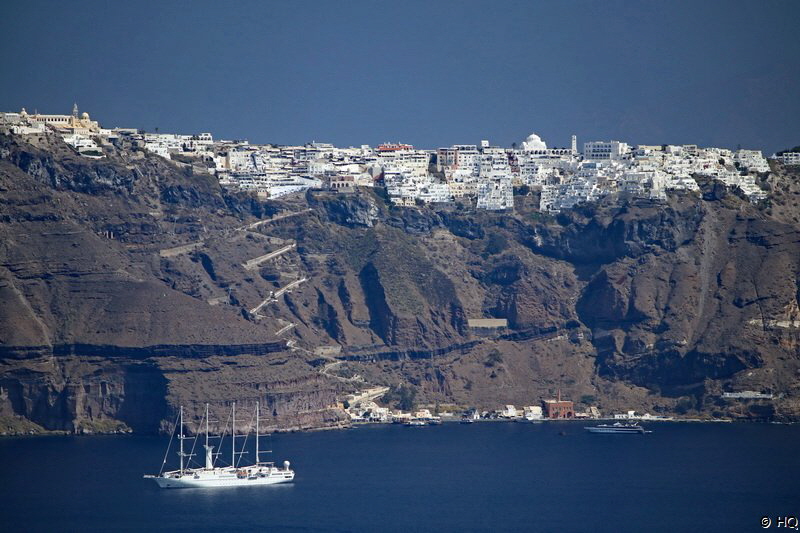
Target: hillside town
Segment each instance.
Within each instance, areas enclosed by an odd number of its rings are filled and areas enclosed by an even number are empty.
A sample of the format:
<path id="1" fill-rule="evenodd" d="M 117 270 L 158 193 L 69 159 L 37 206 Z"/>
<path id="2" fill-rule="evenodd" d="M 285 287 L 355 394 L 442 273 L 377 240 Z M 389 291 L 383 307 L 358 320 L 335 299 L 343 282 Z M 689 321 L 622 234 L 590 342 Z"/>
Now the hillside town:
<path id="1" fill-rule="evenodd" d="M 555 398 L 542 399 L 538 405 L 528 405 L 520 407 L 509 404 L 493 410 L 480 410 L 473 408 L 459 410 L 452 406 L 421 406 L 406 410 L 385 406 L 385 394 L 390 391 L 389 387 L 372 387 L 347 396 L 342 405 L 353 423 L 384 423 L 403 424 L 407 426 L 438 425 L 444 421 L 459 421 L 464 424 L 482 420 L 492 420 L 534 423 L 551 420 L 574 420 L 601 419 L 624 420 L 665 421 L 676 420 L 672 417 L 654 415 L 628 410 L 623 413 L 614 413 L 604 416 L 595 405 L 587 405 L 583 411 L 577 411 L 573 401 L 562 398 L 560 390 Z"/>
<path id="2" fill-rule="evenodd" d="M 610 420 L 626 422 L 637 421 L 649 422 L 670 421 L 694 421 L 699 420 L 694 418 L 667 416 L 642 413 L 629 409 L 622 412 L 602 413 L 598 407 L 582 401 L 582 410 L 578 410 L 575 402 L 562 397 L 560 389 L 555 398 L 542 398 L 537 404 L 520 406 L 509 404 L 488 410 L 435 405 L 421 406 L 410 405 L 406 410 L 389 405 L 386 394 L 390 392 L 390 387 L 376 386 L 347 395 L 340 405 L 349 416 L 353 424 L 381 423 L 386 424 L 402 424 L 408 426 L 437 425 L 447 421 L 466 423 L 489 420 L 534 423 L 549 421 L 580 420 Z M 772 401 L 775 397 L 773 393 L 748 390 L 736 392 L 723 392 L 719 399 L 723 401 Z M 715 421 L 731 421 L 727 417 Z"/>
<path id="3" fill-rule="evenodd" d="M 629 198 L 664 199 L 670 190 L 698 191 L 697 176 L 717 179 L 729 186 L 736 187 L 754 203 L 767 197 L 756 181 L 757 175 L 771 171 L 768 162 L 759 150 L 715 148 L 692 145 L 636 145 L 616 140 L 585 142 L 579 152 L 577 138 L 573 134 L 569 148 L 552 148 L 535 133 L 509 148 L 492 145 L 487 139 L 476 145 L 456 145 L 431 150 L 398 143 L 342 148 L 314 141 L 301 146 L 250 143 L 245 140 L 215 140 L 211 133 L 188 134 L 152 133 L 132 128 L 104 128 L 75 105 L 70 115 L 47 115 L 25 111 L 0 113 L 0 132 L 28 135 L 57 134 L 83 157 L 104 158 L 104 146 L 122 144 L 185 164 L 199 165 L 217 177 L 222 186 L 254 193 L 261 198 L 274 198 L 312 188 L 324 188 L 347 193 L 359 187 L 384 186 L 391 204 L 407 207 L 468 201 L 477 209 L 496 210 L 514 209 L 514 191 L 539 191 L 539 210 L 553 213 L 615 194 Z M 773 157 L 785 164 L 800 164 L 800 152 L 788 152 Z"/>

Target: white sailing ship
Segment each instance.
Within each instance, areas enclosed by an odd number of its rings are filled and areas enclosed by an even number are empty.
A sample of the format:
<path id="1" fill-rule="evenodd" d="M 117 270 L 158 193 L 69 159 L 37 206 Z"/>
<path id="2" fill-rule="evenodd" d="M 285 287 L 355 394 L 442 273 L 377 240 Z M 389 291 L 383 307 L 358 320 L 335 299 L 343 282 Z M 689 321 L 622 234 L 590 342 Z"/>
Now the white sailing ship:
<path id="1" fill-rule="evenodd" d="M 186 465 L 186 459 L 194 456 L 194 445 L 189 453 L 184 453 L 184 440 L 193 440 L 196 445 L 199 433 L 194 438 L 184 435 L 183 405 L 180 409 L 179 418 L 167 449 L 159 475 L 144 475 L 148 479 L 152 479 L 162 488 L 194 488 L 265 485 L 292 482 L 296 473 L 290 469 L 290 461 L 284 461 L 282 469 L 271 462 L 260 462 L 260 454 L 264 453 L 259 450 L 260 439 L 259 426 L 259 404 L 256 402 L 255 425 L 255 463 L 240 467 L 240 456 L 246 453 L 243 449 L 237 452 L 235 423 L 236 417 L 236 405 L 234 401 L 231 413 L 231 463 L 227 466 L 215 466 L 219 453 L 213 453 L 213 447 L 209 443 L 209 409 L 206 403 L 205 424 L 205 465 L 201 467 L 191 467 Z M 179 470 L 163 471 L 176 430 L 178 434 L 180 465 Z"/>

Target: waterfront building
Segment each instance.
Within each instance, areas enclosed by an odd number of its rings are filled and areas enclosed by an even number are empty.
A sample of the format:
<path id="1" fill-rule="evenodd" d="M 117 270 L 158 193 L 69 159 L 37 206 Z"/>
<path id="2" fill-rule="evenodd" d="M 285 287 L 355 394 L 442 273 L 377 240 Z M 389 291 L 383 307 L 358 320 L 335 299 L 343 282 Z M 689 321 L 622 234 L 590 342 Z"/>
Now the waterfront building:
<path id="1" fill-rule="evenodd" d="M 523 409 L 523 417 L 527 420 L 541 420 L 544 418 L 543 411 L 541 406 L 524 406 Z"/>
<path id="2" fill-rule="evenodd" d="M 575 414 L 573 402 L 572 401 L 562 400 L 560 391 L 559 389 L 557 399 L 549 399 L 543 400 L 544 416 L 549 419 L 569 419 L 574 418 Z"/>
<path id="3" fill-rule="evenodd" d="M 518 415 L 518 411 L 514 405 L 506 405 L 499 413 L 500 417 L 507 418 L 516 418 Z"/>
<path id="4" fill-rule="evenodd" d="M 433 414 L 431 413 L 429 409 L 423 409 L 425 408 L 417 410 L 413 415 L 413 419 L 414 418 L 422 420 L 430 420 L 434 418 Z"/>

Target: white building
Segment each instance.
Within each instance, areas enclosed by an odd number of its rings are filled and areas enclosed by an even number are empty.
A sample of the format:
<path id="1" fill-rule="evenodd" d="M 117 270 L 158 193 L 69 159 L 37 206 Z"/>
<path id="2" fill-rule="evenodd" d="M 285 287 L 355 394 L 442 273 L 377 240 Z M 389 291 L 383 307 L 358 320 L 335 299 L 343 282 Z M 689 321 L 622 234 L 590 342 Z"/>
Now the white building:
<path id="1" fill-rule="evenodd" d="M 500 411 L 500 416 L 504 418 L 516 418 L 518 415 L 518 411 L 514 405 L 506 405 L 503 410 Z"/>
<path id="2" fill-rule="evenodd" d="M 453 201 L 454 198 L 448 183 L 429 183 L 429 184 L 421 186 L 419 192 L 419 198 L 426 203 L 444 203 Z"/>
<path id="3" fill-rule="evenodd" d="M 537 134 L 533 133 L 521 142 L 521 147 L 523 151 L 535 152 L 547 150 L 547 145 Z"/>
<path id="4" fill-rule="evenodd" d="M 800 152 L 785 152 L 782 154 L 773 157 L 782 163 L 782 164 L 787 165 L 800 165 Z"/>
<path id="5" fill-rule="evenodd" d="M 588 160 L 616 160 L 621 159 L 625 156 L 630 153 L 630 146 L 626 143 L 618 141 L 593 141 L 584 143 L 584 158 Z"/>
<path id="6" fill-rule="evenodd" d="M 767 161 L 760 150 L 747 150 L 739 149 L 734 154 L 734 162 L 739 164 L 739 169 L 745 169 L 750 172 L 757 172 L 761 173 L 770 171 L 769 166 Z"/>
<path id="7" fill-rule="evenodd" d="M 424 420 L 430 420 L 435 418 L 431 412 L 427 409 L 420 409 L 413 414 L 413 418 Z"/>
<path id="8" fill-rule="evenodd" d="M 5 132 L 27 134 L 51 131 L 61 136 L 80 153 L 89 156 L 102 156 L 100 145 L 107 140 L 130 139 L 135 145 L 168 159 L 178 154 L 191 155 L 207 166 L 223 185 L 253 191 L 263 196 L 273 197 L 324 185 L 337 190 L 349 190 L 356 186 L 371 186 L 382 178 L 392 204 L 410 208 L 425 203 L 451 202 L 456 198 L 476 198 L 476 208 L 493 210 L 514 209 L 514 185 L 524 185 L 540 190 L 540 209 L 552 213 L 618 193 L 623 197 L 663 200 L 670 190 L 699 190 L 695 176 L 707 176 L 739 189 L 753 202 L 767 196 L 756 184 L 755 173 L 769 172 L 769 166 L 760 151 L 717 148 L 700 148 L 695 145 L 638 145 L 634 151 L 627 143 L 616 141 L 596 141 L 584 143 L 584 155 L 576 153 L 577 141 L 574 135 L 570 148 L 550 148 L 535 132 L 523 140 L 519 149 L 500 148 L 483 139 L 479 145 L 460 144 L 438 149 L 436 153 L 437 169 L 430 168 L 434 152 L 399 143 L 342 148 L 326 143 L 311 142 L 301 146 L 251 145 L 246 141 L 214 140 L 212 133 L 184 134 L 141 133 L 126 129 L 103 129 L 85 113 L 79 115 L 76 107 L 71 115 L 28 114 L 24 109 L 17 113 L 0 113 L 0 128 Z M 785 164 L 800 164 L 800 152 L 790 152 L 775 157 Z"/>
<path id="9" fill-rule="evenodd" d="M 479 209 L 496 210 L 513 209 L 513 189 L 510 178 L 506 179 L 500 179 L 489 181 L 484 181 L 478 184 L 477 207 Z"/>
<path id="10" fill-rule="evenodd" d="M 525 406 L 523 409 L 523 417 L 527 420 L 541 420 L 544 418 L 542 408 L 541 406 Z"/>
<path id="11" fill-rule="evenodd" d="M 81 155 L 92 158 L 100 158 L 104 157 L 102 149 L 92 138 L 77 134 L 68 134 L 62 136 L 63 140 L 78 151 Z"/>

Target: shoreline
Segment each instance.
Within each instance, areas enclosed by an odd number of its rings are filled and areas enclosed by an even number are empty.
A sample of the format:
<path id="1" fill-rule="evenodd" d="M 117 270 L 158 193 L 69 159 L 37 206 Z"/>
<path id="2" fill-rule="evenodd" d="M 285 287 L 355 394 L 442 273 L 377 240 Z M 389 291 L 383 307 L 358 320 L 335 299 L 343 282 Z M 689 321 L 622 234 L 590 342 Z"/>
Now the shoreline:
<path id="1" fill-rule="evenodd" d="M 566 423 L 570 424 L 581 423 L 585 424 L 615 422 L 644 424 L 651 423 L 725 424 L 799 425 L 800 421 L 782 421 L 755 419 L 712 419 L 690 418 L 655 419 L 622 419 L 606 418 L 576 419 L 546 419 L 531 421 L 520 419 L 485 419 L 475 420 L 474 423 L 484 424 L 493 423 L 512 423 L 531 424 Z M 163 436 L 167 433 L 141 433 L 130 430 L 124 430 L 101 432 L 72 432 L 64 430 L 46 430 L 34 432 L 6 433 L 0 434 L 0 439 L 48 437 L 68 436 L 73 437 L 84 437 L 88 438 L 100 436 Z M 356 422 L 349 425 L 326 426 L 305 428 L 282 428 L 273 430 L 270 434 L 301 433 L 311 433 L 315 432 L 357 429 L 361 427 L 389 426 L 396 425 L 391 422 Z M 442 420 L 442 424 L 460 424 L 460 418 L 450 418 Z"/>

